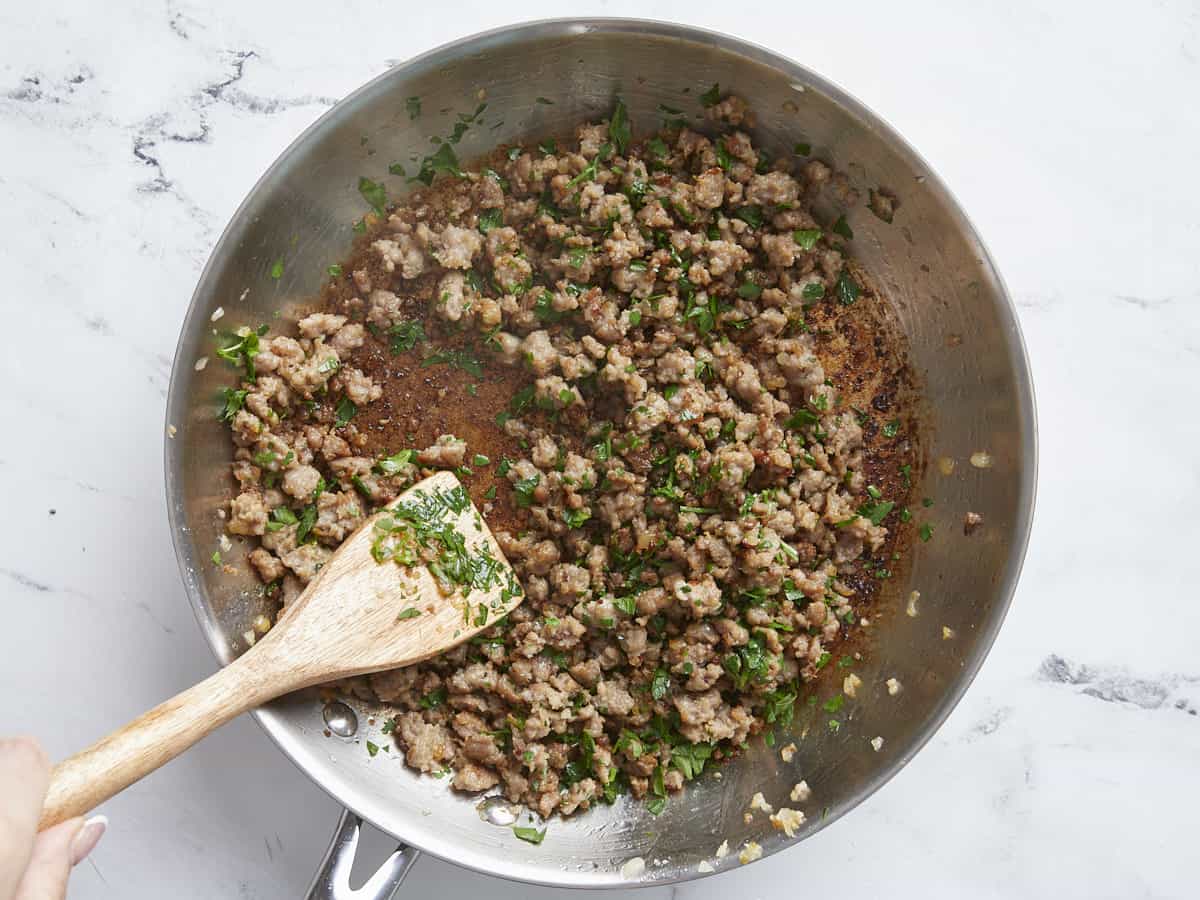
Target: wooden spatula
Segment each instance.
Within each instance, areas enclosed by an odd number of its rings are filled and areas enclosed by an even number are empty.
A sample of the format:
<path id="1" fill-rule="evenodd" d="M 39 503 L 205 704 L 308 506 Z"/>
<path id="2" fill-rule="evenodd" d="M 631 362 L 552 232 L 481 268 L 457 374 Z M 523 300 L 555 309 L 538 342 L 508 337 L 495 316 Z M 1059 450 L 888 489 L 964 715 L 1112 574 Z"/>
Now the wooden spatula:
<path id="1" fill-rule="evenodd" d="M 497 542 L 454 475 L 444 471 L 418 483 L 361 526 L 340 547 L 266 635 L 231 664 L 55 767 L 40 824 L 42 829 L 87 812 L 183 752 L 219 726 L 246 711 L 289 692 L 341 678 L 409 665 L 436 655 L 464 641 L 498 620 L 521 602 L 522 591 Z"/>

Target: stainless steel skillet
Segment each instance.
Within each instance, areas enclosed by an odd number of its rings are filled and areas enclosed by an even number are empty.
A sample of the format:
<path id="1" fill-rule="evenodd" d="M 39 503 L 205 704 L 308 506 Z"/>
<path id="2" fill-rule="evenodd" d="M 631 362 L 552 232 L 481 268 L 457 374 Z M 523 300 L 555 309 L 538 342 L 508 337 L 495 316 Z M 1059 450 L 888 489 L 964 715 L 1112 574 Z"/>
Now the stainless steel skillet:
<path id="1" fill-rule="evenodd" d="M 1012 305 L 985 247 L 949 192 L 919 156 L 886 123 L 836 87 L 790 60 L 728 36 L 671 24 L 626 19 L 542 21 L 496 30 L 444 46 L 388 71 L 338 104 L 294 142 L 265 174 L 235 214 L 204 270 L 183 324 L 170 384 L 165 465 L 171 525 L 186 590 L 205 634 L 222 664 L 241 652 L 251 620 L 269 607 L 250 574 L 228 576 L 207 562 L 222 533 L 217 511 L 228 489 L 228 437 L 213 415 L 215 398 L 230 376 L 217 364 L 196 371 L 195 360 L 212 354 L 215 310 L 231 325 L 267 323 L 278 309 L 316 295 L 328 264 L 345 256 L 364 205 L 356 189 L 360 174 L 384 181 L 398 194 L 403 179 L 387 176 L 388 163 L 427 155 L 431 137 L 450 134 L 458 117 L 488 107 L 457 147 L 460 159 L 476 157 L 500 142 L 564 131 L 582 120 L 602 118 L 620 93 L 637 129 L 657 128 L 666 107 L 694 115 L 698 96 L 715 82 L 750 99 L 758 115 L 755 136 L 777 155 L 800 141 L 847 173 L 861 193 L 884 187 L 900 201 L 893 223 L 887 224 L 860 205 L 850 216 L 856 254 L 894 305 L 928 404 L 930 457 L 956 461 L 949 475 L 933 464 L 918 492 L 932 498 L 936 541 L 916 544 L 911 571 L 888 585 L 871 652 L 856 670 L 865 684 L 835 732 L 821 719 L 798 715 L 795 731 L 810 727 L 791 764 L 757 740 L 740 760 L 705 774 L 656 819 L 631 800 L 552 824 L 540 847 L 481 817 L 473 800 L 452 794 L 445 782 L 415 775 L 394 760 L 371 759 L 356 739 L 327 736 L 322 703 L 313 695 L 290 697 L 255 714 L 270 736 L 303 771 L 348 809 L 311 896 L 350 897 L 345 881 L 360 816 L 404 843 L 361 896 L 390 897 L 418 849 L 498 877 L 572 888 L 659 884 L 699 877 L 697 865 L 707 859 L 718 872 L 737 864 L 737 847 L 752 839 L 769 855 L 814 833 L 847 812 L 891 778 L 930 738 L 966 690 L 1000 627 L 1020 571 L 1031 522 L 1036 475 L 1035 411 L 1028 364 Z M 759 816 L 748 826 L 741 816 L 755 790 L 779 807 L 800 776 L 813 788 L 806 825 L 790 840 Z M 969 538 L 961 525 L 968 510 L 984 517 Z M 982 450 L 992 459 L 990 468 L 976 468 L 967 459 Z M 890 696 L 883 683 L 893 676 L 905 685 L 901 695 Z M 621 865 L 634 856 L 648 861 L 640 875 Z M 735 852 L 717 861 L 713 851 L 726 839 Z M 913 616 L 904 611 L 913 590 L 922 595 Z"/>

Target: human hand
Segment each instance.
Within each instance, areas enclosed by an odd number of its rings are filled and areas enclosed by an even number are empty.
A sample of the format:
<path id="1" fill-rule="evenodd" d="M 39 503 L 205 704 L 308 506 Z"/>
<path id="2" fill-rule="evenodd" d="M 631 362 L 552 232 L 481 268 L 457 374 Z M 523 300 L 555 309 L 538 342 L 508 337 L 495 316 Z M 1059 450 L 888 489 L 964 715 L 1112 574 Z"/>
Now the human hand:
<path id="1" fill-rule="evenodd" d="M 67 820 L 39 834 L 37 828 L 49 782 L 50 766 L 45 753 L 33 738 L 20 737 L 0 740 L 0 900 L 61 900 L 65 897 L 70 870 L 92 851 L 104 833 L 108 821 L 102 815 L 85 820 L 81 816 Z"/>

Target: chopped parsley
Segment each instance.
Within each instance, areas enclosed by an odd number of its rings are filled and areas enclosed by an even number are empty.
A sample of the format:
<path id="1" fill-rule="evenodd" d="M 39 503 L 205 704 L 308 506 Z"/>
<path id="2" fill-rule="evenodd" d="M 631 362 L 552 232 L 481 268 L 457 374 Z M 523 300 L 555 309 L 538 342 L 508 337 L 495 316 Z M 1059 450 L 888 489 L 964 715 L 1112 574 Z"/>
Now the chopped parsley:
<path id="1" fill-rule="evenodd" d="M 349 423 L 358 412 L 358 406 L 348 397 L 343 397 L 336 407 L 334 423 L 334 427 L 339 428 L 344 426 Z"/>
<path id="2" fill-rule="evenodd" d="M 377 214 L 382 217 L 386 211 L 387 199 L 385 186 L 361 175 L 358 181 L 358 191 Z"/>
<path id="3" fill-rule="evenodd" d="M 651 685 L 651 696 L 656 700 L 661 700 L 665 698 L 670 690 L 671 683 L 669 675 L 664 669 L 659 668 L 655 672 L 652 678 Z"/>
<path id="4" fill-rule="evenodd" d="M 809 251 L 813 249 L 822 236 L 821 229 L 802 229 L 793 232 L 793 237 L 795 242 L 802 250 Z"/>
<path id="5" fill-rule="evenodd" d="M 618 156 L 624 155 L 631 139 L 631 130 L 627 111 L 623 102 L 618 97 L 611 116 L 608 131 L 609 137 Z"/>
<path id="6" fill-rule="evenodd" d="M 500 208 L 490 209 L 480 214 L 478 218 L 478 229 L 481 233 L 486 234 L 491 230 L 503 226 L 503 213 L 501 209 Z"/>
<path id="7" fill-rule="evenodd" d="M 404 467 L 410 463 L 414 454 L 413 449 L 405 449 L 391 456 L 383 458 L 377 461 L 373 468 L 376 473 L 386 476 L 393 476 L 403 471 Z"/>
<path id="8" fill-rule="evenodd" d="M 863 504 L 857 511 L 858 515 L 868 519 L 874 525 L 878 526 L 891 511 L 895 505 L 893 501 L 877 501 Z"/>
<path id="9" fill-rule="evenodd" d="M 744 281 L 737 289 L 738 296 L 744 299 L 756 300 L 762 295 L 762 288 L 758 285 L 750 281 Z"/>
<path id="10" fill-rule="evenodd" d="M 824 297 L 825 291 L 824 285 L 819 282 L 812 282 L 805 285 L 802 291 L 802 299 L 807 300 L 818 300 Z"/>
<path id="11" fill-rule="evenodd" d="M 763 220 L 763 211 L 761 206 L 755 204 L 751 204 L 740 207 L 734 211 L 734 216 L 756 229 L 762 226 Z"/>
<path id="12" fill-rule="evenodd" d="M 631 617 L 636 614 L 637 606 L 637 600 L 636 595 L 628 595 L 614 598 L 613 602 L 616 607 L 627 615 Z"/>
<path id="13" fill-rule="evenodd" d="M 458 159 L 450 143 L 443 143 L 435 153 L 423 158 L 418 173 L 414 179 L 428 186 L 432 184 L 437 174 L 447 174 L 461 178 L 466 177 L 459 167 Z"/>
<path id="14" fill-rule="evenodd" d="M 417 320 L 405 320 L 391 326 L 386 333 L 389 339 L 390 352 L 395 355 L 412 350 L 417 344 L 428 341 L 421 322 Z"/>
<path id="15" fill-rule="evenodd" d="M 516 502 L 519 507 L 527 508 L 532 505 L 534 492 L 540 483 L 540 474 L 535 474 L 527 478 L 521 479 L 514 483 L 513 489 L 516 496 Z"/>
<path id="16" fill-rule="evenodd" d="M 672 747 L 670 765 L 682 773 L 686 781 L 692 780 L 701 774 L 714 749 L 713 744 L 703 743 L 684 743 Z"/>
<path id="17" fill-rule="evenodd" d="M 443 364 L 466 371 L 477 378 L 483 378 L 482 363 L 470 348 L 458 348 L 436 352 L 424 358 L 421 363 L 421 367 Z"/>
<path id="18" fill-rule="evenodd" d="M 237 412 L 243 408 L 248 390 L 236 390 L 227 387 L 222 390 L 222 403 L 218 408 L 218 420 L 231 423 Z"/>
<path id="19" fill-rule="evenodd" d="M 576 529 L 580 528 L 585 522 L 591 518 L 591 510 L 586 507 L 572 510 L 565 510 L 563 514 L 563 519 L 569 528 Z"/>
<path id="20" fill-rule="evenodd" d="M 399 613 L 396 619 L 397 622 L 418 617 L 422 615 L 422 611 L 414 607 L 407 607 Z"/>
<path id="21" fill-rule="evenodd" d="M 838 302 L 844 305 L 852 305 L 861 293 L 861 288 L 847 270 L 843 270 L 839 276 L 835 288 Z"/>

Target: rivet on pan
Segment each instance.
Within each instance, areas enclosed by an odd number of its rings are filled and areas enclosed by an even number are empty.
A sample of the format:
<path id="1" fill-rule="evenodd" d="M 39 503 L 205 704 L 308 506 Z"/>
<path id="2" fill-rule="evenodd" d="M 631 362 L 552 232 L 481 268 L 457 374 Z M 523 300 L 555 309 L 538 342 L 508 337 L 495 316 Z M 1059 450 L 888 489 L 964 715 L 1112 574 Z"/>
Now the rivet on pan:
<path id="1" fill-rule="evenodd" d="M 323 718 L 329 730 L 334 734 L 341 737 L 351 737 L 356 733 L 358 726 L 357 716 L 353 709 L 341 701 L 331 701 L 323 707 Z"/>
<path id="2" fill-rule="evenodd" d="M 513 825 L 518 819 L 520 808 L 510 803 L 503 796 L 491 796 L 483 799 L 476 807 L 477 812 L 482 820 L 490 824 L 505 827 Z"/>

